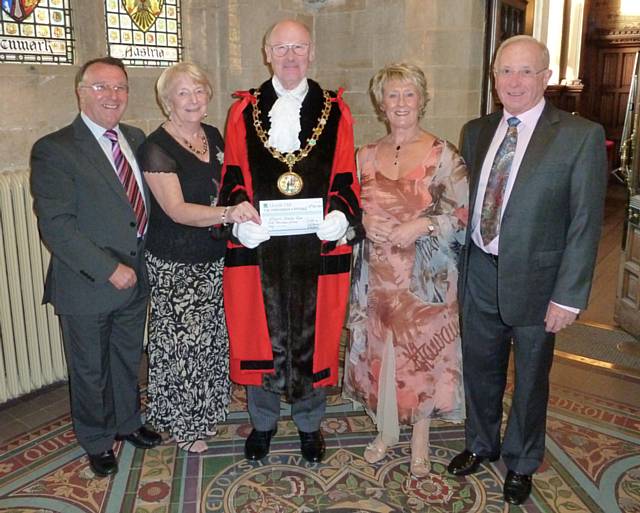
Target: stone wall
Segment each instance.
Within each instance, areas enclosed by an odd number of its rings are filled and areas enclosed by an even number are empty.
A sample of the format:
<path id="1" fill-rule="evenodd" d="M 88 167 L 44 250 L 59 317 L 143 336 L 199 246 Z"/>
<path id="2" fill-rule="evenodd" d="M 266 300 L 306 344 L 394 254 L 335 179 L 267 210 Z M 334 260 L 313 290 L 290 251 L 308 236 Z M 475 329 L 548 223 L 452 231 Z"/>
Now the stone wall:
<path id="1" fill-rule="evenodd" d="M 457 144 L 462 123 L 479 114 L 485 0 L 182 0 L 184 59 L 200 63 L 209 74 L 215 89 L 208 120 L 222 129 L 233 91 L 256 86 L 270 75 L 261 49 L 264 32 L 271 24 L 285 17 L 299 18 L 312 28 L 316 43 L 316 60 L 308 75 L 328 88 L 343 87 L 356 121 L 356 141 L 359 145 L 384 135 L 386 127 L 377 120 L 367 91 L 370 78 L 385 63 L 403 60 L 422 66 L 427 76 L 431 98 L 423 124 L 425 128 Z M 0 64 L 0 151 L 3 156 L 0 172 L 27 169 L 30 147 L 37 138 L 70 122 L 78 112 L 72 84 L 78 66 Z M 148 133 L 164 120 L 154 98 L 154 84 L 161 70 L 157 68 L 130 68 L 130 102 L 124 121 L 140 127 Z M 106 41 L 95 34 L 104 34 L 103 0 L 84 0 L 74 3 L 73 21 L 76 39 L 76 62 L 80 63 L 106 53 Z"/>

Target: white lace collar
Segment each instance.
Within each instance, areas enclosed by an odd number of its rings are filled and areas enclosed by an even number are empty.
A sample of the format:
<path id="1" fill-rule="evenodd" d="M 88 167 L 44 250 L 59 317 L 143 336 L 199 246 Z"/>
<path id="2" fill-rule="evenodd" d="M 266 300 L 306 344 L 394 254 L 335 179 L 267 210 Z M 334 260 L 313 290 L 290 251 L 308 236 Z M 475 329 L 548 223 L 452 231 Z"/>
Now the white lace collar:
<path id="1" fill-rule="evenodd" d="M 284 153 L 288 153 L 300 149 L 299 133 L 301 129 L 300 120 L 300 110 L 304 99 L 309 89 L 306 77 L 292 90 L 285 89 L 278 79 L 274 76 L 272 79 L 272 84 L 278 97 L 276 101 L 269 112 L 269 116 L 271 123 L 268 142 L 271 146 Z"/>

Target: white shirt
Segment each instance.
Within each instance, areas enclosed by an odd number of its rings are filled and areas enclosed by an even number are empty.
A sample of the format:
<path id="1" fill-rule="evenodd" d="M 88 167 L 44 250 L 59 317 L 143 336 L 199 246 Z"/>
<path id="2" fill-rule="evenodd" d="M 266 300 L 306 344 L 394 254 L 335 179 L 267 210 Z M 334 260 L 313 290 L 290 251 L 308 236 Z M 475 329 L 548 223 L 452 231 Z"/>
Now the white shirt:
<path id="1" fill-rule="evenodd" d="M 278 97 L 274 103 L 269 113 L 271 124 L 269 131 L 268 144 L 283 153 L 289 153 L 300 149 L 299 133 L 301 129 L 300 120 L 300 110 L 304 99 L 308 91 L 308 82 L 305 77 L 293 90 L 286 90 L 277 78 L 278 77 L 272 76 L 272 84 Z"/>
<path id="2" fill-rule="evenodd" d="M 491 169 L 496 153 L 506 134 L 508 126 L 507 119 L 515 117 L 504 109 L 502 118 L 497 128 L 484 160 L 479 179 L 477 194 L 471 221 L 472 239 L 475 244 L 486 252 L 497 255 L 499 244 L 499 234 L 487 245 L 483 244 L 480 232 L 480 223 L 483 201 Z M 531 109 L 517 116 L 520 121 L 516 128 L 518 133 L 516 148 L 505 190 L 500 215 L 501 219 L 509 199 L 522 160 L 538 121 L 544 109 L 545 103 L 544 97 L 538 104 Z"/>
<path id="3" fill-rule="evenodd" d="M 483 201 L 492 165 L 498 149 L 506 134 L 508 125 L 506 120 L 514 116 L 504 109 L 502 118 L 497 128 L 483 163 L 479 179 L 474 208 L 471 220 L 471 238 L 474 244 L 486 252 L 498 256 L 499 240 L 499 233 L 487 246 L 483 243 L 480 231 L 480 223 Z M 516 148 L 505 190 L 500 215 L 501 220 L 511 193 L 523 158 L 536 126 L 545 107 L 545 101 L 543 97 L 533 108 L 516 116 L 520 121 L 516 128 L 518 133 Z M 561 307 L 577 314 L 581 310 L 571 307 L 554 303 Z"/>

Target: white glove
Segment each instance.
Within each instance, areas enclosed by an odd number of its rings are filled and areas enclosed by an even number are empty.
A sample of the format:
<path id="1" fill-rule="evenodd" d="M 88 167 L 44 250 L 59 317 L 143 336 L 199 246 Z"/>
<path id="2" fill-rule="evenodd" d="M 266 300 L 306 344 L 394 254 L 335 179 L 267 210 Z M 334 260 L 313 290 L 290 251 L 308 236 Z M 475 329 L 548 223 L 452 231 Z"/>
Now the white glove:
<path id="1" fill-rule="evenodd" d="M 325 216 L 324 220 L 321 222 L 317 231 L 317 235 L 321 240 L 332 241 L 336 241 L 344 236 L 348 228 L 349 224 L 344 213 L 338 210 L 333 210 Z"/>
<path id="2" fill-rule="evenodd" d="M 233 235 L 240 241 L 242 245 L 250 249 L 253 249 L 261 243 L 271 239 L 267 229 L 267 228 L 252 221 L 248 221 L 240 224 L 235 223 L 232 230 Z"/>

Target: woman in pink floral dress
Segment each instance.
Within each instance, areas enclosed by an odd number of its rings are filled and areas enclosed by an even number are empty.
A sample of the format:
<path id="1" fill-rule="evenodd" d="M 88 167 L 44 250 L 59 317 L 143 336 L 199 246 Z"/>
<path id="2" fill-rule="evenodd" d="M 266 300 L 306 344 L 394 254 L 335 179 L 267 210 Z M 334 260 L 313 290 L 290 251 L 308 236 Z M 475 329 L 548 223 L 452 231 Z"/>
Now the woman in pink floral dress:
<path id="1" fill-rule="evenodd" d="M 351 341 L 346 363 L 344 386 L 345 395 L 362 403 L 376 423 L 378 434 L 365 450 L 364 457 L 370 464 L 382 460 L 388 447 L 398 442 L 401 424 L 412 426 L 410 471 L 414 476 L 423 477 L 430 472 L 429 445 L 430 420 L 434 418 L 457 422 L 464 421 L 464 402 L 457 300 L 457 258 L 466 227 L 468 186 L 467 170 L 457 150 L 449 143 L 425 131 L 419 126 L 428 98 L 424 73 L 414 65 L 396 64 L 381 69 L 371 81 L 371 91 L 380 113 L 391 131 L 388 135 L 358 151 L 358 163 L 361 174 L 363 218 L 368 237 L 358 247 L 354 264 L 349 323 Z"/>

